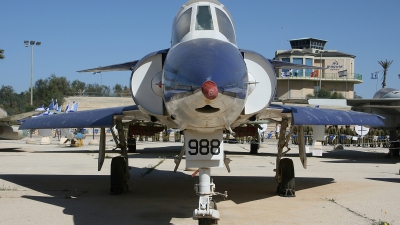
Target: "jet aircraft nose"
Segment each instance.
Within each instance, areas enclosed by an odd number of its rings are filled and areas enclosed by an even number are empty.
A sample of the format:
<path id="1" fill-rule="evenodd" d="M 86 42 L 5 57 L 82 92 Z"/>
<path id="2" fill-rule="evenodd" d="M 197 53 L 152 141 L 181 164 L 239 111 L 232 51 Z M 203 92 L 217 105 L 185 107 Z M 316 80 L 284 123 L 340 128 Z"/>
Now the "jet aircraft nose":
<path id="1" fill-rule="evenodd" d="M 209 80 L 209 81 L 204 82 L 201 89 L 202 89 L 202 92 L 206 99 L 207 98 L 209 100 L 214 100 L 218 95 L 218 88 L 216 83 L 212 81 Z"/>

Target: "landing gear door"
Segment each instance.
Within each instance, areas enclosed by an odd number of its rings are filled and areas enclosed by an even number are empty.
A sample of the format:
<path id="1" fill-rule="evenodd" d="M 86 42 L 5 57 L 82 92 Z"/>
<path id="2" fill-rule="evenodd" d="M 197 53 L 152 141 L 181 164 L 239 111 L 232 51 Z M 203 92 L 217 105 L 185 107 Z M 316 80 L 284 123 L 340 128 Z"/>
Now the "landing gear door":
<path id="1" fill-rule="evenodd" d="M 223 130 L 218 130 L 212 133 L 201 133 L 197 131 L 185 130 L 184 133 L 185 139 L 186 168 L 199 168 L 220 167 L 224 167 L 224 159 L 223 136 Z"/>
<path id="2" fill-rule="evenodd" d="M 305 148 L 305 142 L 304 131 L 304 127 L 302 126 L 298 126 L 298 133 L 297 138 L 299 150 L 299 154 L 300 158 L 302 164 L 305 169 L 307 168 L 307 158 Z"/>

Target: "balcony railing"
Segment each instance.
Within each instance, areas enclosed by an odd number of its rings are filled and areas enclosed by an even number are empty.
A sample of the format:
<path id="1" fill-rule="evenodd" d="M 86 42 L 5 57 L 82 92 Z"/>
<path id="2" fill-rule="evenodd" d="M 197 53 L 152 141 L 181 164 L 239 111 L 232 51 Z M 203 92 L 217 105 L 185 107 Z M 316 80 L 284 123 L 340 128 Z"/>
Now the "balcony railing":
<path id="1" fill-rule="evenodd" d="M 326 80 L 333 80 L 344 81 L 355 80 L 363 82 L 362 81 L 362 76 L 361 74 L 351 73 L 353 74 L 348 73 L 347 76 L 339 77 L 340 76 L 336 73 L 322 73 L 322 75 L 321 79 Z M 310 76 L 310 72 L 306 73 L 299 72 L 296 77 L 293 73 L 291 76 L 283 77 L 279 74 L 280 75 L 276 77 L 279 79 L 285 79 L 283 80 L 290 79 L 303 79 L 318 80 L 320 79 L 319 75 L 318 77 L 312 77 Z"/>

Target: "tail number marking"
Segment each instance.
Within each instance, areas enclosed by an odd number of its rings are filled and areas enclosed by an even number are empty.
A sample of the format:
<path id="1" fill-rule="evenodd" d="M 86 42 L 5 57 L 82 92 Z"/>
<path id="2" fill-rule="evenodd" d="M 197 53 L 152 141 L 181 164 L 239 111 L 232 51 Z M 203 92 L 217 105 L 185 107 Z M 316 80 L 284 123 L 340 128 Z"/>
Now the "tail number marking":
<path id="1" fill-rule="evenodd" d="M 191 139 L 188 143 L 188 146 L 190 150 L 187 152 L 191 155 L 198 155 L 200 152 L 200 155 L 207 155 L 210 153 L 213 155 L 219 155 L 220 153 L 220 146 L 221 142 L 217 139 L 213 139 L 210 141 L 206 139 L 202 139 L 199 141 L 195 139 Z"/>

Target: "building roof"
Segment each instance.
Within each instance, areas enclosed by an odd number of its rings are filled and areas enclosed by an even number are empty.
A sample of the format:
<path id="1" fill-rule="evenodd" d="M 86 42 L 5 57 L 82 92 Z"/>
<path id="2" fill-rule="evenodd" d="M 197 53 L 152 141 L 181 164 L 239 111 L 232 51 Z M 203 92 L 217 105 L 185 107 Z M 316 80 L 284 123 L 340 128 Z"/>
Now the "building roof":
<path id="1" fill-rule="evenodd" d="M 313 38 L 301 38 L 299 39 L 295 39 L 289 40 L 289 41 L 291 45 L 292 49 L 318 49 L 323 50 L 327 41 L 325 40 Z"/>
<path id="2" fill-rule="evenodd" d="M 301 40 L 312 40 L 310 39 L 314 40 L 328 42 L 328 40 L 319 39 L 310 37 L 306 37 L 304 38 L 292 39 L 288 41 Z"/>
<path id="3" fill-rule="evenodd" d="M 326 57 L 349 57 L 354 58 L 357 56 L 348 53 L 340 52 L 335 50 L 323 51 L 322 56 L 319 52 L 300 49 L 294 49 L 290 50 L 282 51 L 277 51 L 275 55 L 275 57 L 279 56 L 280 55 L 299 55 L 297 56 L 311 55 L 315 57 L 321 57 L 319 56 Z"/>

